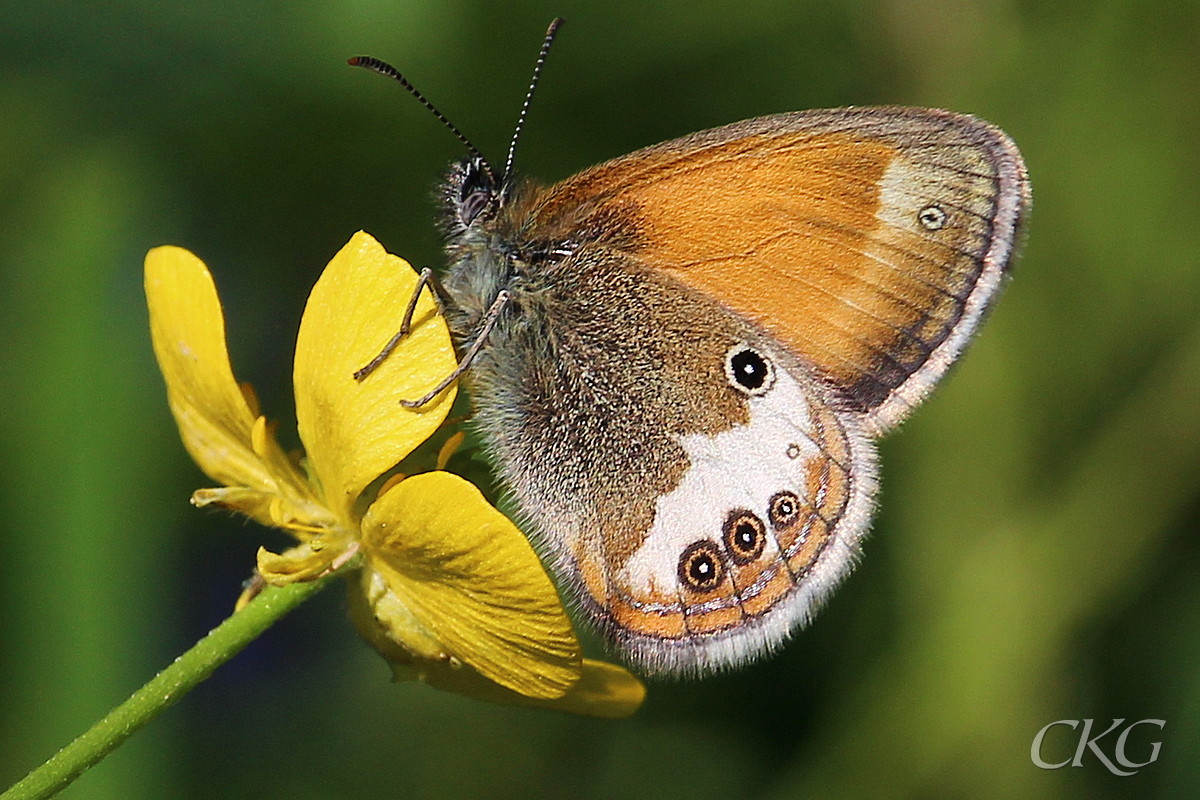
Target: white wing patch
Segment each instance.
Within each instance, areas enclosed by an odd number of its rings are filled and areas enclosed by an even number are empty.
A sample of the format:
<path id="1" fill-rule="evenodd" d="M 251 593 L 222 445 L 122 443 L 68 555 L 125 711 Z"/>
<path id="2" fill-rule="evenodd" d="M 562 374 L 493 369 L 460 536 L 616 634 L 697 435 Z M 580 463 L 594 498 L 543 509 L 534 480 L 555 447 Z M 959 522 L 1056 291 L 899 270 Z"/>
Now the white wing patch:
<path id="1" fill-rule="evenodd" d="M 725 520 L 733 509 L 747 509 L 766 520 L 771 497 L 782 489 L 795 490 L 803 484 L 802 465 L 820 453 L 806 433 L 814 428 L 806 390 L 787 372 L 779 368 L 772 389 L 763 396 L 748 398 L 750 422 L 712 436 L 696 434 L 681 437 L 679 441 L 692 464 L 677 487 L 657 500 L 653 524 L 644 541 L 627 562 L 620 581 L 626 585 L 674 596 L 678 586 L 677 572 L 680 555 L 691 544 L 705 538 L 719 545 Z M 780 554 L 775 540 L 769 536 L 763 556 L 768 559 Z"/>
<path id="2" fill-rule="evenodd" d="M 665 637 L 626 631 L 625 645 L 632 660 L 649 673 L 664 672 L 700 674 L 742 663 L 776 647 L 812 614 L 852 568 L 869 522 L 876 485 L 876 451 L 853 414 L 843 415 L 826 406 L 819 388 L 799 381 L 776 361 L 774 385 L 762 395 L 748 397 L 749 422 L 714 435 L 684 435 L 679 440 L 691 463 L 678 485 L 656 501 L 654 522 L 644 540 L 625 563 L 616 583 L 630 588 L 625 601 L 644 613 L 669 616 L 683 612 L 685 628 L 691 616 L 739 607 L 744 601 L 760 609 L 751 617 L 743 606 L 741 622 Z M 813 490 L 807 473 L 810 466 L 832 457 L 830 436 L 835 438 L 845 462 L 837 467 L 848 479 L 844 504 L 835 518 L 827 519 L 829 538 L 799 575 L 788 564 L 805 540 L 792 539 L 786 559 L 775 533 L 768 533 L 755 563 L 769 564 L 752 585 L 740 585 L 725 536 L 733 511 L 749 511 L 771 531 L 771 500 L 788 491 L 806 508 L 825 508 L 824 485 L 816 488 L 816 497 L 804 496 Z M 721 589 L 708 598 L 681 585 L 681 557 L 697 542 L 709 542 L 725 561 L 721 570 L 733 578 L 735 597 Z M 764 609 L 756 597 L 780 570 L 789 570 L 793 582 L 787 594 Z M 828 421 L 831 413 L 838 421 L 838 430 L 822 430 L 822 418 Z M 662 598 L 658 601 L 635 601 L 636 596 Z"/>

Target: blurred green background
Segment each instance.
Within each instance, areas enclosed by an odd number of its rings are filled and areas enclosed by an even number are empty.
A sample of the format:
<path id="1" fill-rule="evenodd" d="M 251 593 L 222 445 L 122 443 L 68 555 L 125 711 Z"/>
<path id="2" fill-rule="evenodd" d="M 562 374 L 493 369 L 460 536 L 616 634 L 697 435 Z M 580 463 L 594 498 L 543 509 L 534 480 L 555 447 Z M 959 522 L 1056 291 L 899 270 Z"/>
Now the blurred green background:
<path id="1" fill-rule="evenodd" d="M 431 191 L 460 146 L 400 88 L 343 62 L 365 52 L 394 62 L 494 159 L 502 158 L 544 27 L 555 14 L 567 17 L 521 147 L 523 170 L 548 181 L 646 144 L 750 116 L 810 107 L 887 102 L 976 112 L 1009 130 L 1028 158 L 1035 198 L 1025 256 L 982 336 L 934 399 L 884 445 L 882 507 L 862 565 L 811 627 L 769 662 L 699 683 L 653 683 L 644 709 L 630 721 L 599 721 L 487 705 L 388 680 L 387 666 L 345 624 L 342 591 L 327 591 L 279 625 L 65 793 L 65 798 L 689 797 L 1200 798 L 1200 275 L 1199 6 L 1178 0 L 743 2 L 429 2 L 145 3 L 0 2 L 0 587 L 0 786 L 16 781 L 226 616 L 260 544 L 281 544 L 277 534 L 187 505 L 191 490 L 207 483 L 181 449 L 149 346 L 140 267 L 147 248 L 167 242 L 190 247 L 211 265 L 227 307 L 235 368 L 289 429 L 291 347 L 305 296 L 326 260 L 360 227 L 418 266 L 441 264 Z M 1160 739 L 1161 757 L 1132 777 L 1113 777 L 1092 752 L 1077 766 L 1049 772 L 1031 764 L 1030 741 L 1050 721 L 1163 718 L 1130 734 L 1128 757 L 1141 762 Z M 1047 739 L 1047 760 L 1070 759 L 1076 742 L 1062 726 Z"/>

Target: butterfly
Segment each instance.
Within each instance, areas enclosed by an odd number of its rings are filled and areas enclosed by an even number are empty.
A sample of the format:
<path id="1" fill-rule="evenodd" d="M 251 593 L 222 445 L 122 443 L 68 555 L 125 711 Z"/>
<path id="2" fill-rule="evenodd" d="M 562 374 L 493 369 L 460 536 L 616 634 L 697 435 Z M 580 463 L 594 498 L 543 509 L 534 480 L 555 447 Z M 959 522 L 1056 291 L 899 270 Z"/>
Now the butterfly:
<path id="1" fill-rule="evenodd" d="M 557 581 L 615 650 L 645 673 L 703 674 L 749 661 L 778 647 L 811 616 L 854 566 L 872 516 L 878 476 L 875 440 L 895 427 L 923 400 L 967 345 L 1004 280 L 1031 199 L 1027 172 L 1017 146 L 1000 129 L 972 116 L 918 107 L 862 107 L 775 114 L 695 133 L 608 161 L 546 188 L 513 175 L 511 150 L 503 172 L 474 151 L 452 167 L 441 192 L 449 268 L 443 280 L 444 312 L 464 357 L 454 376 L 470 388 L 475 426 L 518 510 L 518 518 Z M 361 56 L 351 62 L 398 78 L 453 130 L 459 132 L 390 66 Z M 558 24 L 544 42 L 534 83 Z"/>

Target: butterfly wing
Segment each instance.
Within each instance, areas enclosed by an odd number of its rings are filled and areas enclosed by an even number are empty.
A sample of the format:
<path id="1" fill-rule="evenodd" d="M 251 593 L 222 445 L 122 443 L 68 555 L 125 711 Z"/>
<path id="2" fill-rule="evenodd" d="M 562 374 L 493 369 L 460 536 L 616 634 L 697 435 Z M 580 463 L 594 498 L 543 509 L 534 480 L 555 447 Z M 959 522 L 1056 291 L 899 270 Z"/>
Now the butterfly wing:
<path id="1" fill-rule="evenodd" d="M 469 373 L 476 424 L 518 506 L 522 524 L 566 591 L 585 609 L 611 644 L 646 672 L 702 673 L 748 660 L 782 642 L 849 570 L 868 522 L 875 479 L 874 452 L 857 414 L 838 410 L 836 398 L 798 360 L 753 324 L 611 245 L 581 244 L 567 259 L 528 268 L 527 281 L 513 292 L 513 314 L 496 326 Z"/>
<path id="2" fill-rule="evenodd" d="M 999 285 L 1028 196 L 1024 167 L 1009 139 L 984 122 L 943 112 L 884 108 L 786 114 L 739 123 L 650 148 L 593 168 L 542 192 L 518 193 L 482 244 L 461 244 L 472 264 L 509 269 L 494 253 L 498 245 L 523 256 L 506 284 L 512 300 L 469 372 L 478 426 L 540 552 L 612 644 L 648 672 L 700 673 L 747 660 L 784 640 L 849 571 L 870 516 L 877 472 L 871 437 L 896 423 L 928 391 L 965 344 Z"/>
<path id="3" fill-rule="evenodd" d="M 628 252 L 762 327 L 836 390 L 848 406 L 867 413 L 869 427 L 879 433 L 895 425 L 925 396 L 965 346 L 999 287 L 1029 201 L 1029 185 L 1018 149 L 1004 133 L 977 118 L 934 110 L 887 107 L 796 112 L 749 120 L 651 147 L 587 170 L 551 189 L 537 215 L 542 230 L 617 231 Z"/>
<path id="4" fill-rule="evenodd" d="M 625 561 L 591 562 L 589 596 L 602 592 L 611 636 L 647 671 L 700 674 L 745 662 L 775 648 L 812 615 L 853 566 L 869 522 L 876 475 L 873 447 L 851 416 L 839 414 L 803 372 L 796 371 L 785 354 L 756 343 L 754 351 L 769 363 L 774 373 L 767 391 L 744 397 L 746 421 L 715 433 L 683 433 L 673 439 L 683 450 L 686 467 L 676 485 L 653 499 L 653 521 L 648 530 L 610 529 L 609 534 L 635 541 Z M 578 564 L 589 565 L 596 553 L 581 540 L 574 550 Z M 732 381 L 723 386 L 693 387 L 697 393 L 730 390 Z"/>

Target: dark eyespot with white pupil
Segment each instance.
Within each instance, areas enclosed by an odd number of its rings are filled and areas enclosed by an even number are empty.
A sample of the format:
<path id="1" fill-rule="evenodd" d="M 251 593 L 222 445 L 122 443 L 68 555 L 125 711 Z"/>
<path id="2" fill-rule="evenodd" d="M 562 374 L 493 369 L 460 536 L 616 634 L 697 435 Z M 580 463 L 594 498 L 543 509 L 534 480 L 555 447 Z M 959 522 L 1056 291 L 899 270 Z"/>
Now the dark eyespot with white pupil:
<path id="1" fill-rule="evenodd" d="M 757 350 L 745 345 L 737 345 L 728 352 L 725 365 L 727 377 L 734 388 L 746 394 L 754 396 L 765 394 L 774 383 L 774 368 L 770 360 Z"/>
<path id="2" fill-rule="evenodd" d="M 772 497 L 769 506 L 769 514 L 772 525 L 776 528 L 783 528 L 792 524 L 798 519 L 800 512 L 800 501 L 797 495 L 789 491 L 782 491 Z"/>
<path id="3" fill-rule="evenodd" d="M 749 564 L 759 557 L 763 551 L 766 540 L 766 530 L 763 521 L 749 510 L 738 510 L 731 513 L 725 524 L 723 533 L 725 546 L 733 561 L 739 565 Z"/>
<path id="4" fill-rule="evenodd" d="M 722 582 L 724 575 L 724 567 L 719 549 L 711 541 L 702 540 L 694 543 L 684 550 L 679 562 L 678 575 L 681 584 L 692 591 L 707 592 L 716 589 Z"/>
<path id="5" fill-rule="evenodd" d="M 918 214 L 918 219 L 922 226 L 931 231 L 940 230 L 946 224 L 947 218 L 946 212 L 939 206 L 935 204 L 930 204 L 921 209 Z"/>

